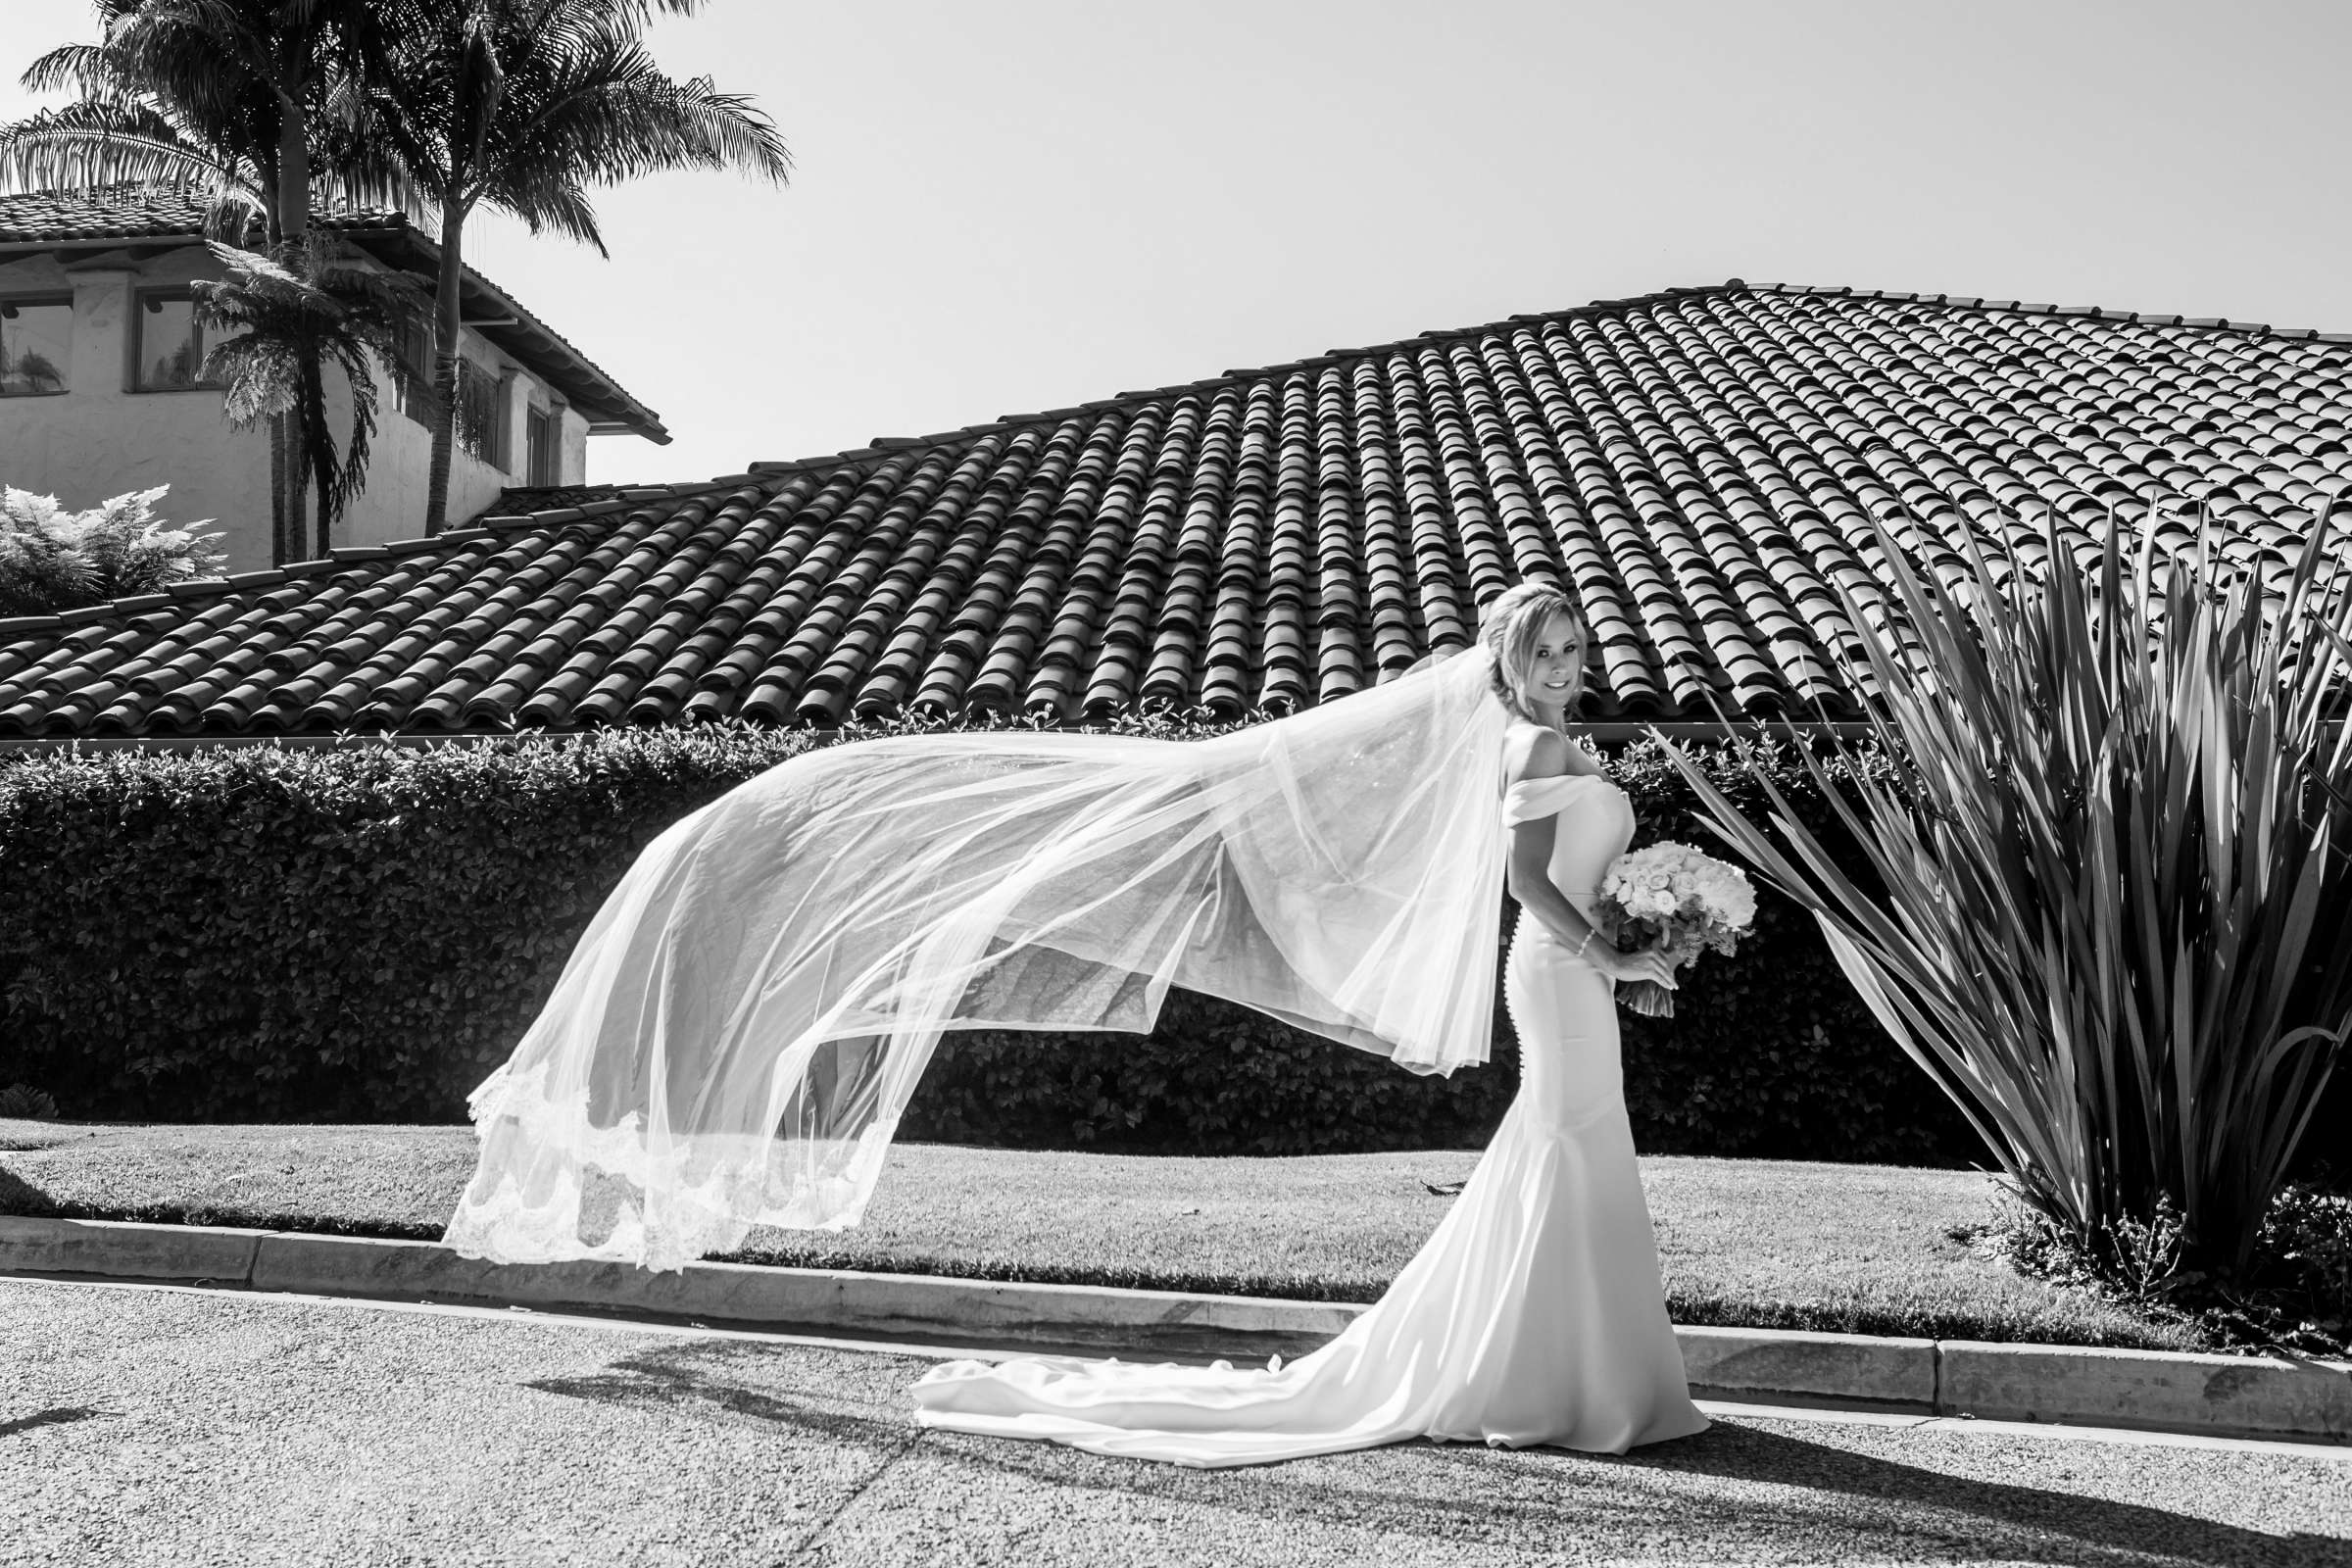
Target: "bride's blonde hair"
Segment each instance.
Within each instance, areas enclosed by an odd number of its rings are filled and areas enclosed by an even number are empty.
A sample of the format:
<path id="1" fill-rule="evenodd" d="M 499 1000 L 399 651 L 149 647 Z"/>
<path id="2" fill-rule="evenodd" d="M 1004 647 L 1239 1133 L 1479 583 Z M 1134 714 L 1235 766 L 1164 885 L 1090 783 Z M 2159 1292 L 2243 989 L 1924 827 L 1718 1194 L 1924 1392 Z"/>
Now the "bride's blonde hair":
<path id="1" fill-rule="evenodd" d="M 1524 695 L 1530 665 L 1547 620 L 1555 614 L 1565 615 L 1574 627 L 1580 658 L 1577 678 L 1563 709 L 1571 713 L 1581 700 L 1585 684 L 1582 655 L 1589 649 L 1590 633 L 1572 599 L 1559 587 L 1529 579 L 1509 589 L 1486 606 L 1481 614 L 1480 643 L 1494 655 L 1493 677 L 1494 691 L 1508 711 L 1532 723 L 1544 723 Z"/>

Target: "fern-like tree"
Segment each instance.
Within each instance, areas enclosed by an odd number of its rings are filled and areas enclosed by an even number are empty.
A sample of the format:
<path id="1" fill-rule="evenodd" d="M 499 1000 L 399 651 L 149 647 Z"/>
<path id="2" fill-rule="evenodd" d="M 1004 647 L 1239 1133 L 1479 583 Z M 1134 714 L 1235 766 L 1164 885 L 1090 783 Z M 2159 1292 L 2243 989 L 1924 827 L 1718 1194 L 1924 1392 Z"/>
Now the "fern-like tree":
<path id="1" fill-rule="evenodd" d="M 2183 1258 L 2204 1271 L 2241 1271 L 2352 1029 L 2352 558 L 2325 515 L 2285 558 L 2269 548 L 2228 559 L 2205 544 L 2178 555 L 2129 547 L 2114 517 L 2100 539 L 2021 525 L 1931 572 L 1913 567 L 1886 529 L 1877 535 L 1893 602 L 1867 607 L 1844 595 L 1853 625 L 1874 626 L 1843 659 L 1892 773 L 1873 773 L 1845 742 L 1807 761 L 1867 867 L 1850 873 L 1762 771 L 1771 809 L 1753 821 L 1676 751 L 1708 823 L 1771 882 L 1815 914 L 1841 967 L 1889 1035 L 1956 1101 L 2021 1197 L 2093 1259 L 2116 1267 L 2168 1208 L 2180 1217 Z"/>
<path id="2" fill-rule="evenodd" d="M 0 127 L 0 177 L 16 188 L 132 194 L 180 191 L 202 197 L 211 234 L 235 245 L 259 241 L 288 270 L 307 267 L 314 207 L 406 204 L 411 194 L 394 166 L 375 155 L 360 113 L 369 80 L 390 72 L 389 12 L 368 0 L 96 0 L 101 39 L 58 47 L 34 61 L 22 79 L 33 91 L 74 90 L 78 101 Z M 231 386 L 231 404 L 281 403 L 285 412 L 270 417 L 274 563 L 295 558 L 305 544 L 304 491 L 318 467 L 310 448 L 331 437 L 299 385 L 318 376 L 324 361 L 305 347 L 293 361 L 252 358 L 245 373 L 286 372 L 282 387 Z"/>
<path id="3" fill-rule="evenodd" d="M 227 559 L 213 546 L 220 533 L 194 533 L 195 525 L 172 527 L 154 514 L 168 486 L 117 496 L 83 513 L 69 513 L 52 497 L 0 486 L 0 616 L 48 613 L 95 605 L 114 598 L 158 592 L 170 583 L 219 574 Z"/>
<path id="4" fill-rule="evenodd" d="M 368 103 L 365 121 L 438 220 L 439 268 L 434 309 L 434 431 L 428 482 L 426 532 L 439 532 L 445 522 L 460 371 L 460 295 L 465 226 L 474 210 L 485 205 L 520 219 L 533 233 L 550 230 L 606 251 L 588 195 L 592 187 L 664 172 L 738 169 L 779 184 L 789 175 L 789 156 L 772 122 L 744 96 L 719 92 L 708 76 L 679 81 L 663 74 L 647 50 L 641 32 L 656 5 L 646 0 L 415 0 L 397 10 L 398 67 Z M 697 9 L 696 0 L 661 0 L 658 9 L 685 15 Z"/>
<path id="5" fill-rule="evenodd" d="M 362 488 L 376 419 L 378 371 L 397 363 L 401 332 L 423 313 L 423 289 L 414 278 L 361 265 L 327 231 L 316 230 L 262 255 L 215 242 L 209 247 L 224 269 L 224 278 L 192 284 L 207 324 L 231 331 L 208 351 L 201 374 L 224 382 L 224 416 L 240 428 L 276 420 L 304 432 L 290 450 L 303 466 L 292 474 L 292 488 L 315 485 L 317 537 L 313 559 L 324 559 L 331 549 L 332 527 Z M 339 369 L 350 397 L 350 428 L 339 450 L 332 426 L 324 368 Z"/>

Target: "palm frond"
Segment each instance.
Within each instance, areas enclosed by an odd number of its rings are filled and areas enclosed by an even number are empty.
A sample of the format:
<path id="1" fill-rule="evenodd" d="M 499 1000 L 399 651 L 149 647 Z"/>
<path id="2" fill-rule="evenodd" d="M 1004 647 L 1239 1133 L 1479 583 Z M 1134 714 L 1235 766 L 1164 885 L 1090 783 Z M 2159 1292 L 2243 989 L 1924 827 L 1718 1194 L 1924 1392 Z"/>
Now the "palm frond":
<path id="1" fill-rule="evenodd" d="M 54 48 L 35 59 L 20 75 L 20 85 L 29 92 L 40 94 L 76 89 L 86 97 L 101 97 L 115 78 L 108 68 L 103 44 L 72 43 Z"/>
<path id="2" fill-rule="evenodd" d="M 257 204 L 262 198 L 249 171 L 180 137 L 151 116 L 108 114 L 107 106 L 77 105 L 39 114 L 0 127 L 0 177 L 21 189 L 129 190 L 197 190 L 244 204 Z"/>

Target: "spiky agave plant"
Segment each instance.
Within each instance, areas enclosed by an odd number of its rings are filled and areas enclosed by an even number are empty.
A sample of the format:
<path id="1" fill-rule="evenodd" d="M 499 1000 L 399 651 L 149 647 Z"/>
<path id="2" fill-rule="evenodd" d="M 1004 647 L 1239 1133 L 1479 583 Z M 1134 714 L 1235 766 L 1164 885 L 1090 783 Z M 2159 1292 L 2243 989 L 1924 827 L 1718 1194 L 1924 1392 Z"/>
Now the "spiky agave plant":
<path id="1" fill-rule="evenodd" d="M 1840 740 L 1806 760 L 1868 869 L 1849 874 L 1762 771 L 1771 832 L 1749 820 L 1674 746 L 1666 749 L 1702 802 L 1705 822 L 1772 883 L 1814 913 L 1843 970 L 1893 1040 L 1956 1101 L 2023 1200 L 2097 1257 L 2125 1226 L 2147 1226 L 2164 1200 L 2182 1217 L 2186 1261 L 2207 1271 L 2240 1271 L 2352 1026 L 2352 812 L 2344 705 L 2352 684 L 2345 558 L 2324 514 L 2291 569 L 2277 556 L 2227 565 L 2206 546 L 2166 558 L 2146 538 L 2129 562 L 2117 519 L 2079 561 L 2051 519 L 2034 560 L 2014 532 L 1992 547 L 1977 539 L 1938 575 L 1913 568 L 1892 536 L 1878 530 L 1895 613 L 1841 656 L 1894 773 L 1874 775 Z M 1854 625 L 1873 623 L 1841 587 Z"/>

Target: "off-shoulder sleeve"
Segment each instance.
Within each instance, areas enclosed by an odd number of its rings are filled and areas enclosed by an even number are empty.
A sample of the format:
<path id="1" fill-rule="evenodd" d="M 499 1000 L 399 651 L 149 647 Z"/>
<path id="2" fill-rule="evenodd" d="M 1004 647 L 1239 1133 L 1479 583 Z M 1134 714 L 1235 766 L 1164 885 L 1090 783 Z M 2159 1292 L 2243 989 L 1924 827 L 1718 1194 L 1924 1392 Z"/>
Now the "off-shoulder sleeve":
<path id="1" fill-rule="evenodd" d="M 1556 813 L 1598 776 L 1590 774 L 1566 774 L 1525 780 L 1507 787 L 1503 803 L 1503 818 L 1505 827 Z"/>

